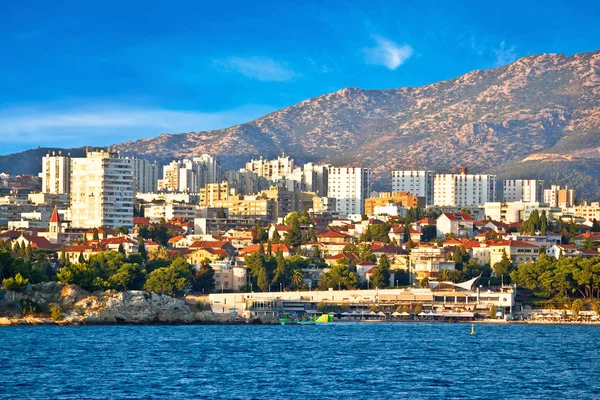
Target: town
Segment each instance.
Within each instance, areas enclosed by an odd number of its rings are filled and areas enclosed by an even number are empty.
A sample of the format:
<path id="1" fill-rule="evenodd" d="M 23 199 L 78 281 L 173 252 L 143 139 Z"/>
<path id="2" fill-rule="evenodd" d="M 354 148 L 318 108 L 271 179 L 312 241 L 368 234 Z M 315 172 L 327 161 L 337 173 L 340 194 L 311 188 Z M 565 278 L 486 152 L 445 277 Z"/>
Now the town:
<path id="1" fill-rule="evenodd" d="M 600 202 L 579 201 L 574 190 L 538 180 L 513 179 L 497 182 L 495 175 L 471 173 L 461 166 L 455 171 L 404 170 L 390 171 L 391 185 L 386 192 L 371 190 L 371 171 L 367 168 L 295 163 L 292 157 L 284 154 L 275 159 L 252 159 L 240 170 L 223 169 L 217 157 L 206 154 L 161 165 L 106 150 L 88 149 L 84 158 L 52 151 L 43 158 L 40 176 L 0 174 L 0 271 L 5 289 L 18 292 L 39 283 L 53 281 L 76 285 L 90 292 L 102 290 L 129 291 L 142 290 L 184 298 L 186 303 L 228 319 L 299 320 L 328 313 L 340 320 L 472 320 L 477 318 L 598 321 L 599 303 L 589 303 L 600 294 Z M 22 298 L 19 312 L 39 310 L 39 304 Z M 64 311 L 54 307 L 53 312 L 59 319 Z"/>

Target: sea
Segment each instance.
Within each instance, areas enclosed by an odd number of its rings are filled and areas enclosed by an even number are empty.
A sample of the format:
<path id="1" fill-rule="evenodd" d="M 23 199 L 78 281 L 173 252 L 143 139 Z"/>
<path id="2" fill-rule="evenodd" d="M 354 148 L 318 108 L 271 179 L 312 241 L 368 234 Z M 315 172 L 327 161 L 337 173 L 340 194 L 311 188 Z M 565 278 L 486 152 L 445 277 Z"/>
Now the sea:
<path id="1" fill-rule="evenodd" d="M 59 326 L 0 327 L 0 399 L 355 399 L 600 399 L 600 326 L 475 324 L 475 334 L 471 335 L 471 325 L 459 323 L 336 323 L 310 326 L 210 325 L 166 326 Z"/>

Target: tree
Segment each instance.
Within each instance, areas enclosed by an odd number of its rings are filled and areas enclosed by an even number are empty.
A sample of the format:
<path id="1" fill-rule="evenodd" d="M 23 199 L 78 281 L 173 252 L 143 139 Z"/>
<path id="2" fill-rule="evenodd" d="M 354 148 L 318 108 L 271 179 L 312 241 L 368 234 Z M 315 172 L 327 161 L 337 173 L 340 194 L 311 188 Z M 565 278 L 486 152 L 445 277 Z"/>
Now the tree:
<path id="1" fill-rule="evenodd" d="M 108 280 L 112 288 L 120 291 L 131 290 L 139 290 L 143 289 L 146 278 L 146 270 L 141 265 L 134 263 L 125 263 L 120 267 L 118 271 L 109 277 Z"/>
<path id="2" fill-rule="evenodd" d="M 143 260 L 146 261 L 147 259 L 147 252 L 145 246 L 144 241 L 142 237 L 139 237 L 139 242 L 138 251 L 140 254 Z"/>
<path id="3" fill-rule="evenodd" d="M 314 228 L 311 226 L 308 231 L 308 240 L 311 242 L 316 242 L 317 240 L 316 234 Z"/>
<path id="4" fill-rule="evenodd" d="M 290 279 L 292 284 L 295 288 L 299 288 L 302 285 L 304 277 L 300 269 L 294 269 L 292 273 L 291 279 Z"/>
<path id="5" fill-rule="evenodd" d="M 159 293 L 165 293 L 174 296 L 180 293 L 191 286 L 192 278 L 192 268 L 183 258 L 179 257 L 171 263 L 170 267 L 160 268 L 150 273 L 146 282 L 145 287 L 146 291 L 151 291 Z"/>
<path id="6" fill-rule="evenodd" d="M 410 226 L 407 224 L 404 225 L 403 238 L 403 243 L 406 243 L 411 239 L 410 234 Z"/>
<path id="7" fill-rule="evenodd" d="M 65 265 L 66 264 L 68 260 L 67 260 L 65 247 L 62 247 L 61 251 L 60 262 L 61 265 Z"/>
<path id="8" fill-rule="evenodd" d="M 32 248 L 31 243 L 28 243 L 26 248 L 25 251 L 25 258 L 28 263 L 30 263 L 32 262 L 33 252 Z"/>
<path id="9" fill-rule="evenodd" d="M 3 279 L 2 283 L 4 287 L 8 290 L 15 291 L 19 292 L 24 290 L 29 284 L 29 279 L 25 278 L 19 273 L 17 273 L 14 278 Z"/>
<path id="10" fill-rule="evenodd" d="M 302 242 L 302 237 L 299 226 L 298 220 L 297 218 L 292 220 L 291 226 L 285 237 L 285 243 L 290 246 L 294 248 L 294 249 L 300 246 Z"/>
<path id="11" fill-rule="evenodd" d="M 384 288 L 389 286 L 390 276 L 390 269 L 389 271 L 390 266 L 389 262 L 386 256 L 382 255 L 379 260 L 378 267 L 374 269 L 372 274 L 371 281 L 372 286 L 380 288 Z"/>
<path id="12" fill-rule="evenodd" d="M 508 256 L 505 250 L 503 248 L 503 253 L 501 261 L 498 262 L 494 264 L 494 271 L 496 275 L 500 276 L 503 280 L 504 276 L 510 273 L 513 267 L 512 262 Z"/>
<path id="13" fill-rule="evenodd" d="M 546 211 L 544 210 L 541 215 L 540 220 L 540 235 L 542 236 L 546 236 L 547 234 L 547 226 L 548 222 L 547 220 Z"/>
<path id="14" fill-rule="evenodd" d="M 323 274 L 319 282 L 319 290 L 325 290 L 332 288 L 355 289 L 359 287 L 360 281 L 358 276 L 354 272 L 350 272 L 348 266 L 339 264 L 335 264 L 330 271 Z"/>
<path id="15" fill-rule="evenodd" d="M 99 240 L 99 233 L 98 228 L 93 228 L 93 240 Z"/>
<path id="16" fill-rule="evenodd" d="M 289 278 L 290 272 L 288 269 L 288 265 L 283 257 L 283 253 L 279 250 L 276 255 L 276 260 L 277 264 L 272 282 L 277 285 L 279 285 L 282 287 L 287 287 L 289 284 Z"/>
<path id="17" fill-rule="evenodd" d="M 272 245 L 271 241 L 268 241 L 267 244 L 267 249 L 266 254 L 270 256 L 272 253 Z"/>
<path id="18" fill-rule="evenodd" d="M 200 267 L 196 272 L 192 287 L 194 291 L 198 292 L 209 293 L 213 292 L 215 288 L 214 270 L 209 263 L 202 263 Z"/>
<path id="19" fill-rule="evenodd" d="M 226 214 L 224 208 L 222 207 L 217 211 L 216 216 L 216 218 L 223 219 L 221 218 L 226 218 Z"/>
<path id="20" fill-rule="evenodd" d="M 85 258 L 83 254 L 83 251 L 81 251 L 78 258 L 78 262 L 81 263 L 85 263 Z"/>
<path id="21" fill-rule="evenodd" d="M 427 288 L 429 283 L 429 279 L 428 277 L 424 277 L 420 282 L 420 287 L 423 288 Z"/>
<path id="22" fill-rule="evenodd" d="M 129 233 L 129 231 L 128 227 L 124 226 L 120 226 L 115 229 L 115 234 L 117 235 L 121 235 L 121 234 L 125 235 Z"/>
<path id="23" fill-rule="evenodd" d="M 272 242 L 275 243 L 280 243 L 281 239 L 279 232 L 275 229 L 272 236 Z"/>
<path id="24" fill-rule="evenodd" d="M 118 248 L 118 252 L 124 254 L 125 254 L 125 250 L 123 245 L 124 244 L 120 243 Z"/>
<path id="25" fill-rule="evenodd" d="M 600 232 L 600 223 L 594 218 L 592 222 L 591 232 Z"/>
<path id="26" fill-rule="evenodd" d="M 578 300 L 573 301 L 571 307 L 571 311 L 576 315 L 574 316 L 578 317 L 583 308 L 583 303 L 580 299 L 576 299 Z"/>

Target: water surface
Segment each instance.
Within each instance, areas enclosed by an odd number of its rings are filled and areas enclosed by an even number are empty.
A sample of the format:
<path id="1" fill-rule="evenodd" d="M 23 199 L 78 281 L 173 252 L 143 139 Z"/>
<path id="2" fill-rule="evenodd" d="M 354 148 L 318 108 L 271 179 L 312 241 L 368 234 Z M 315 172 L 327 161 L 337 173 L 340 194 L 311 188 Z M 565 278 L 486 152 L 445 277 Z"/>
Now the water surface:
<path id="1" fill-rule="evenodd" d="M 236 399 L 438 399 L 442 398 L 513 399 L 577 399 L 600 398 L 600 363 L 599 356 L 600 328 L 591 326 L 529 325 L 475 325 L 476 335 L 470 335 L 471 325 L 432 323 L 348 323 L 328 326 L 90 326 L 68 327 L 0 327 L 0 397 L 10 399 L 102 399 L 175 398 Z"/>

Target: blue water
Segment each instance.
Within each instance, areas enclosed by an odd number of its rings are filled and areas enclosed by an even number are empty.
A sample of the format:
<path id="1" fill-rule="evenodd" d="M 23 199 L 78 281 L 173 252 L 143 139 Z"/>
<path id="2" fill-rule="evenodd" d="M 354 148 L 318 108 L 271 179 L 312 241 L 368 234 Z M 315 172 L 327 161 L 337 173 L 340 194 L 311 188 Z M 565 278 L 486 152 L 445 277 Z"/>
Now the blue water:
<path id="1" fill-rule="evenodd" d="M 98 326 L 76 327 L 0 327 L 0 399 L 75 399 L 201 398 L 208 399 L 419 399 L 460 398 L 501 399 L 577 399 L 600 398 L 600 327 L 586 326 L 476 325 L 476 335 L 470 336 L 470 324 L 413 323 L 379 324 L 352 323 L 328 326 Z"/>

